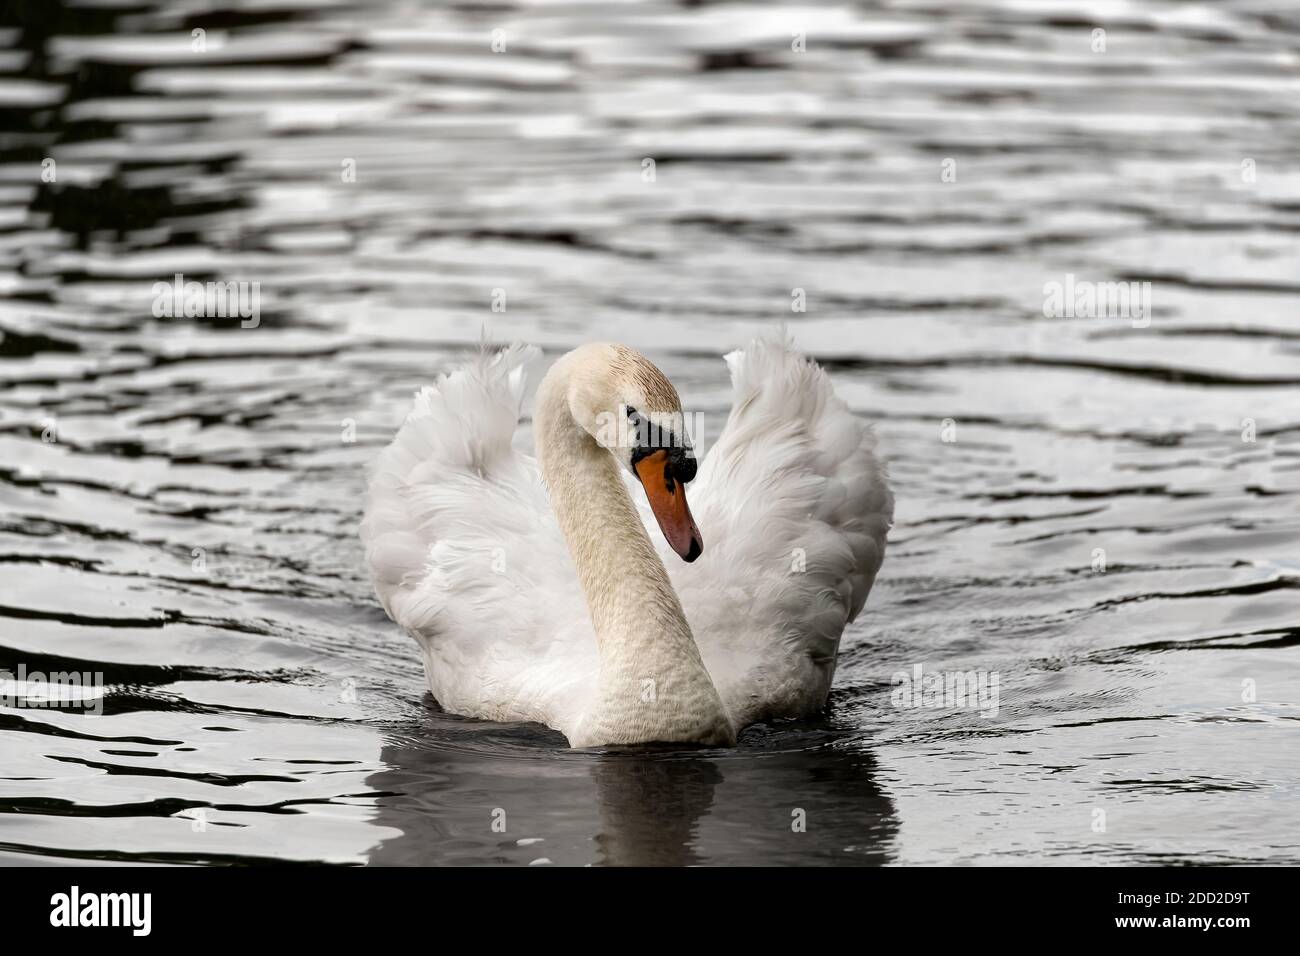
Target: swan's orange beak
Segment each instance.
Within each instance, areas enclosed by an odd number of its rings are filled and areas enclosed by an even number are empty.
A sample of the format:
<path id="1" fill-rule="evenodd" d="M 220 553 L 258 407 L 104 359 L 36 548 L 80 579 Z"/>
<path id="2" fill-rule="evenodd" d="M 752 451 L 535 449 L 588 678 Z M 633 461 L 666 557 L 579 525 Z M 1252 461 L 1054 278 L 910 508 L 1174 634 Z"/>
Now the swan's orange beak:
<path id="1" fill-rule="evenodd" d="M 703 552 L 702 538 L 689 509 L 683 483 L 674 476 L 669 451 L 658 450 L 638 460 L 634 468 L 665 538 L 671 547 L 687 562 L 693 562 Z"/>

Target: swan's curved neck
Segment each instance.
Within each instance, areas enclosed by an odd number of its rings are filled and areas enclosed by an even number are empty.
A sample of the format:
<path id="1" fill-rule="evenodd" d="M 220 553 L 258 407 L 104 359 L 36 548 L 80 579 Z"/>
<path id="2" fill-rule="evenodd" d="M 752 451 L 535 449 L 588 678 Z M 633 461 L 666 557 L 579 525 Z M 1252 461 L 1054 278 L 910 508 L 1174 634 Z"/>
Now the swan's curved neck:
<path id="1" fill-rule="evenodd" d="M 579 746 L 656 741 L 720 743 L 734 742 L 734 734 L 703 662 L 677 595 L 628 494 L 615 459 L 575 422 L 569 407 L 567 377 L 562 359 L 541 384 L 534 419 L 539 462 L 559 524 L 575 565 L 594 628 L 600 660 L 600 688 L 573 744 Z"/>

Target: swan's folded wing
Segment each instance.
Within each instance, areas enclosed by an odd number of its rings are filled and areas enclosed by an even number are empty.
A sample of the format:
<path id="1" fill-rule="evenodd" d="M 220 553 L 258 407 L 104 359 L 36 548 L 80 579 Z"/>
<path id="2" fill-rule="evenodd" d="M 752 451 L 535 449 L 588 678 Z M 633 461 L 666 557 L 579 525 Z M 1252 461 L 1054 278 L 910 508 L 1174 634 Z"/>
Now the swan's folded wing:
<path id="1" fill-rule="evenodd" d="M 594 639 L 579 632 L 587 621 L 576 577 L 534 461 L 512 447 L 524 392 L 526 364 L 538 355 L 534 348 L 515 345 L 494 354 L 486 353 L 417 393 L 414 406 L 391 445 L 380 454 L 371 473 L 361 534 L 377 595 L 391 618 L 418 639 L 424 650 L 430 689 L 448 711 L 495 720 L 538 720 L 562 728 L 569 722 L 555 707 L 565 707 L 595 666 Z"/>
<path id="2" fill-rule="evenodd" d="M 822 705 L 829 689 L 841 633 L 861 610 L 883 559 L 887 532 L 893 518 L 893 499 L 875 452 L 875 432 L 838 397 L 823 369 L 782 342 L 757 341 L 727 357 L 734 387 L 734 405 L 724 428 L 687 493 L 704 541 L 704 555 L 692 566 L 669 560 L 672 576 L 708 666 L 730 711 L 746 720 L 806 712 Z"/>

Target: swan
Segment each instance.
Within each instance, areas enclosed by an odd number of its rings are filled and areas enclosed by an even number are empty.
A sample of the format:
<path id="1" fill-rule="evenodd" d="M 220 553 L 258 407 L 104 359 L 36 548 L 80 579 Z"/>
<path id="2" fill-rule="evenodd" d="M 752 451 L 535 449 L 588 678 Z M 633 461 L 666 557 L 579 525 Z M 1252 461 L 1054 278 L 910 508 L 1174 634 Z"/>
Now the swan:
<path id="1" fill-rule="evenodd" d="M 518 343 L 481 354 L 417 393 L 410 414 L 371 468 L 360 534 L 375 591 L 389 617 L 419 642 L 430 692 L 445 711 L 495 722 L 536 721 L 560 731 L 575 748 L 655 742 L 731 746 L 744 726 L 770 718 L 806 716 L 825 707 L 841 634 L 862 609 L 883 558 L 894 506 L 871 427 L 849 411 L 823 370 L 786 341 L 757 340 L 727 356 L 735 403 L 712 449 L 697 463 L 676 389 L 656 366 L 632 348 L 615 344 L 585 344 L 557 359 L 538 385 L 533 416 L 536 459 L 513 447 L 525 392 L 525 370 L 541 351 Z"/>

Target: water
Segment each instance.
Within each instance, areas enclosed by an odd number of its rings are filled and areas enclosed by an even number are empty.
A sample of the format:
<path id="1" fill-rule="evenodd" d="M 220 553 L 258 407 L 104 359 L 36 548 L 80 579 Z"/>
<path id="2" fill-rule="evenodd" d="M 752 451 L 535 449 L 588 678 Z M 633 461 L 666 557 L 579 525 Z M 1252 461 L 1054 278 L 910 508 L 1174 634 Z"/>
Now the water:
<path id="1" fill-rule="evenodd" d="M 633 3 L 136 3 L 73 11 L 64 1 L 5 2 L 0 66 L 0 668 L 104 673 L 103 716 L 10 703 L 0 711 L 0 854 L 9 861 L 429 863 L 1143 863 L 1300 861 L 1300 547 L 1300 271 L 1300 13 L 1284 3 L 891 2 L 806 6 Z M 721 422 L 729 394 L 720 354 L 783 321 L 860 413 L 877 422 L 898 495 L 897 527 L 867 611 L 846 636 L 830 708 L 821 720 L 751 728 L 734 751 L 570 752 L 545 728 L 496 726 L 441 714 L 425 693 L 414 643 L 394 629 L 371 596 L 356 535 L 365 464 L 390 437 L 414 391 L 487 335 L 536 341 L 554 355 L 591 338 L 617 338 L 649 352 L 706 422 Z M 260 325 L 222 317 L 153 317 L 154 283 L 185 279 L 260 282 Z M 1152 319 L 1043 317 L 1044 285 L 1067 280 L 1151 282 Z M 999 678 L 999 713 L 894 706 L 894 674 L 983 670 Z"/>

